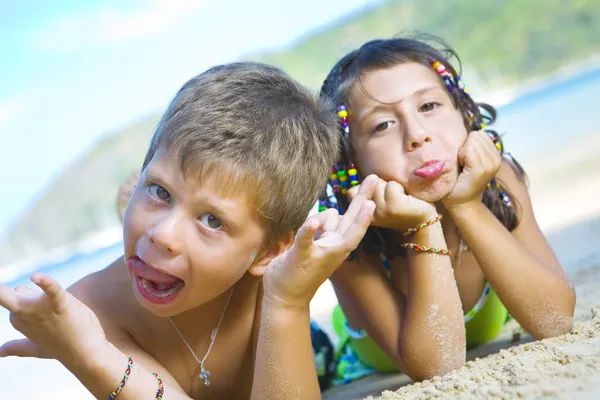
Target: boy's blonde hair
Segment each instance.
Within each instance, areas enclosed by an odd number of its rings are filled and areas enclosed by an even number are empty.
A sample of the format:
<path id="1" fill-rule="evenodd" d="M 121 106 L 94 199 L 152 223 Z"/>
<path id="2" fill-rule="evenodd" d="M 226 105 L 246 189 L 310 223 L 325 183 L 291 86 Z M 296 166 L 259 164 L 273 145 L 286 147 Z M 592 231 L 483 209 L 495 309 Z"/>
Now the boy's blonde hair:
<path id="1" fill-rule="evenodd" d="M 339 156 L 338 126 L 333 108 L 319 100 L 281 70 L 263 63 L 239 62 L 214 67 L 188 81 L 178 92 L 159 123 L 145 158 L 144 169 L 158 149 L 164 149 L 179 160 L 182 172 L 187 179 L 191 178 L 200 184 L 203 179 L 210 179 L 219 184 L 224 193 L 246 195 L 263 219 L 267 233 L 266 241 L 273 242 L 298 229 L 306 218 L 324 186 L 331 166 Z"/>

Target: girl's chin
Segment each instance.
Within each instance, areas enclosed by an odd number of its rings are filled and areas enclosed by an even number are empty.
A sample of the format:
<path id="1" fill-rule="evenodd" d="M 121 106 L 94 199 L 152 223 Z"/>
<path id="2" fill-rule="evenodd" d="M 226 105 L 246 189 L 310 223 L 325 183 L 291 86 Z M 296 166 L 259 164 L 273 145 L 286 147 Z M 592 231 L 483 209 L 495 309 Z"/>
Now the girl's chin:
<path id="1" fill-rule="evenodd" d="M 409 194 L 418 199 L 430 203 L 435 203 L 439 202 L 448 196 L 451 192 L 454 186 L 454 182 L 449 182 L 436 182 L 430 186 L 426 188 L 419 188 L 419 190 L 409 192 Z"/>

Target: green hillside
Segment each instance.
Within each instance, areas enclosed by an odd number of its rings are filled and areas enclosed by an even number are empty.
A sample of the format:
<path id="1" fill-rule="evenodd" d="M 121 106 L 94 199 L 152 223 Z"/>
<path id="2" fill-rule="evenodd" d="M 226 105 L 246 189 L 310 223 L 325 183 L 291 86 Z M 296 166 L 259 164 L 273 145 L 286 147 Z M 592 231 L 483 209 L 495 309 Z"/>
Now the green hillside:
<path id="1" fill-rule="evenodd" d="M 600 0 L 395 0 L 364 10 L 319 31 L 313 32 L 284 50 L 245 57 L 278 65 L 302 82 L 316 90 L 336 60 L 346 52 L 373 38 L 390 37 L 400 32 L 417 30 L 443 36 L 457 49 L 467 69 L 476 73 L 478 84 L 486 90 L 492 90 L 549 74 L 564 66 L 585 60 L 600 52 Z M 118 224 L 114 203 L 117 187 L 132 169 L 140 165 L 158 116 L 154 116 L 125 129 L 106 136 L 93 151 L 83 156 L 53 183 L 28 212 L 14 224 L 8 235 L 0 245 L 0 265 L 59 246 L 77 241 Z M 466 82 L 472 82 L 467 75 Z"/>

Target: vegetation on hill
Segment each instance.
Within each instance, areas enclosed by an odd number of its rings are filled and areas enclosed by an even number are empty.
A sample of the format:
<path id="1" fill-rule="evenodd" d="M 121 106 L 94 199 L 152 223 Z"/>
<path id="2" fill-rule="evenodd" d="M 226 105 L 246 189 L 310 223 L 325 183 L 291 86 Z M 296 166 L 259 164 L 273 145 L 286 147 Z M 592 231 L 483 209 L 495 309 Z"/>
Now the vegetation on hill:
<path id="1" fill-rule="evenodd" d="M 311 34 L 284 50 L 248 57 L 253 59 L 278 65 L 302 82 L 317 90 L 329 70 L 339 57 L 370 39 L 390 37 L 402 32 L 419 31 L 440 35 L 455 47 L 472 76 L 466 77 L 467 83 L 477 80 L 477 84 L 488 90 L 516 84 L 530 78 L 547 75 L 566 65 L 587 59 L 600 51 L 600 0 L 557 0 L 543 1 L 501 0 L 392 0 L 359 12 Z M 14 223 L 7 236 L 0 244 L 0 265 L 83 239 L 93 234 L 118 224 L 115 208 L 116 188 L 132 169 L 140 166 L 158 117 L 153 116 L 122 131 L 108 135 L 89 153 L 83 156 L 69 168 L 52 184 L 27 213 Z"/>

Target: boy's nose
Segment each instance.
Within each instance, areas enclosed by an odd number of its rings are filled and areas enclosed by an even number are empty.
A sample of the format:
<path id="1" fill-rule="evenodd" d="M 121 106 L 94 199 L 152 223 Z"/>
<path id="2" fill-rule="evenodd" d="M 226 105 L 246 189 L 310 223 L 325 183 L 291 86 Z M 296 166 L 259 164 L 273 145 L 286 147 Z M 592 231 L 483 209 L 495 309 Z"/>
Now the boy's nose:
<path id="1" fill-rule="evenodd" d="M 183 242 L 176 219 L 171 217 L 158 222 L 151 230 L 149 234 L 149 238 L 150 242 L 162 250 L 172 255 L 177 255 L 181 253 L 183 248 Z"/>

